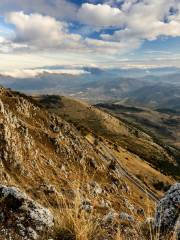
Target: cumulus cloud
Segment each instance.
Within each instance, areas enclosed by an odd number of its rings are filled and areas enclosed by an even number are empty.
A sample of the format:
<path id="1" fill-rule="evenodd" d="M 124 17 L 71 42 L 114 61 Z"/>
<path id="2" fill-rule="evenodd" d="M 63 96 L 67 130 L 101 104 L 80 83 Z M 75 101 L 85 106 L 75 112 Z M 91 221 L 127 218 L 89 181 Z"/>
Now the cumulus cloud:
<path id="1" fill-rule="evenodd" d="M 87 24 L 94 26 L 101 27 L 103 27 L 116 26 L 121 24 L 123 20 L 123 15 L 122 11 L 118 8 L 114 8 L 106 4 L 101 4 L 93 5 L 95 4 L 83 3 L 77 14 L 79 20 L 84 23 Z"/>
<path id="2" fill-rule="evenodd" d="M 126 27 L 122 33 L 118 32 L 119 37 L 123 36 L 126 37 L 136 37 L 141 39 L 154 40 L 160 36 L 180 36 L 180 32 L 179 9 L 180 6 L 176 0 L 150 0 L 152 1 L 141 2 L 135 3 L 137 4 L 132 3 L 130 10 L 126 12 Z M 125 1 L 124 5 L 127 2 Z"/>
<path id="3" fill-rule="evenodd" d="M 31 47 L 46 48 L 55 48 L 62 45 L 65 41 L 68 42 L 69 40 L 74 41 L 78 41 L 80 38 L 80 36 L 76 34 L 71 34 L 67 32 L 67 24 L 63 22 L 59 21 L 57 21 L 53 18 L 49 16 L 44 16 L 36 13 L 28 15 L 23 13 L 24 12 L 12 12 L 8 14 L 7 13 L 6 20 L 7 22 L 13 24 L 15 27 L 15 36 L 13 40 L 13 42 L 18 43 L 24 43 L 29 44 L 27 45 Z"/>
<path id="4" fill-rule="evenodd" d="M 12 47 L 13 44 L 13 50 L 19 50 L 37 51 L 54 49 L 58 51 L 63 50 L 79 52 L 84 52 L 88 53 L 90 52 L 109 53 L 113 54 L 119 50 L 124 51 L 127 41 L 123 42 L 105 41 L 100 39 L 84 38 L 79 34 L 74 34 L 69 32 L 69 26 L 66 22 L 58 21 L 54 18 L 49 16 L 44 16 L 40 14 L 34 13 L 29 15 L 22 12 L 11 12 L 6 15 L 6 22 L 12 24 L 15 28 L 14 33 L 14 37 L 8 40 L 4 46 Z M 21 45 L 21 49 L 17 47 Z"/>
<path id="5" fill-rule="evenodd" d="M 180 5 L 179 1 L 175 0 L 148 0 L 144 1 L 130 0 L 124 0 L 120 7 L 112 7 L 106 4 L 83 4 L 78 13 L 78 19 L 85 24 L 101 27 L 113 27 L 120 28 L 112 34 L 101 34 L 102 40 L 108 41 L 112 41 L 121 42 L 127 41 L 136 43 L 135 47 L 139 45 L 143 40 L 154 40 L 161 36 L 175 37 L 180 36 Z"/>

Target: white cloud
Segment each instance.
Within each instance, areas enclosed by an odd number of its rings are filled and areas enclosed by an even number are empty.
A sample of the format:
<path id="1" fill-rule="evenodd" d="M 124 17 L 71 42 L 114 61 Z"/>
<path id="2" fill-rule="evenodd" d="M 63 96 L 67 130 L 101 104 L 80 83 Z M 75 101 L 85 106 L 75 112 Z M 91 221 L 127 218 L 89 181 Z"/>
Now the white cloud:
<path id="1" fill-rule="evenodd" d="M 124 0 L 124 2 L 120 8 L 116 7 L 111 7 L 106 4 L 83 4 L 78 13 L 78 17 L 83 23 L 88 25 L 101 27 L 101 28 L 113 26 L 120 29 L 111 34 L 102 34 L 101 36 L 103 40 L 109 41 L 126 42 L 126 41 L 140 43 L 135 45 L 135 47 L 139 45 L 142 40 L 154 40 L 161 36 L 165 36 L 174 37 L 180 36 L 180 5 L 179 1 L 175 0 L 148 0 L 144 1 L 128 0 Z"/>
<path id="2" fill-rule="evenodd" d="M 95 4 L 83 3 L 77 14 L 78 19 L 82 22 L 90 25 L 100 27 L 119 26 L 123 20 L 123 15 L 122 11 L 118 8 L 113 8 L 110 6 L 106 4 L 101 4 L 93 5 Z"/>
<path id="3" fill-rule="evenodd" d="M 17 78 L 34 78 L 40 75 L 45 74 L 57 74 L 61 75 L 62 74 L 75 75 L 89 74 L 89 72 L 79 69 L 60 69 L 56 70 L 42 69 L 25 69 L 19 70 L 21 69 L 15 69 L 17 70 L 10 71 L 0 72 L 0 76 L 10 77 Z"/>
<path id="4" fill-rule="evenodd" d="M 85 41 L 89 49 L 100 52 L 102 55 L 103 53 L 110 54 L 117 54 L 119 51 L 121 54 L 127 52 L 127 48 L 129 51 L 135 48 L 139 47 L 139 41 L 135 41 L 134 39 L 128 39 L 125 41 L 112 41 L 107 39 L 103 40 L 87 38 L 86 37 Z"/>
<path id="5" fill-rule="evenodd" d="M 135 37 L 141 39 L 154 40 L 160 36 L 180 36 L 180 27 L 179 14 L 178 10 L 172 18 L 170 11 L 172 8 L 177 9 L 178 5 L 176 0 L 152 0 L 150 1 L 138 2 L 137 4 L 133 4 L 130 9 L 126 14 L 126 29 L 118 34 L 120 38 L 124 36 L 125 37 Z"/>
<path id="6" fill-rule="evenodd" d="M 14 35 L 13 39 L 5 40 L 7 41 L 4 47 L 8 45 L 8 48 L 12 47 L 12 50 L 31 51 L 41 51 L 43 50 L 48 51 L 54 49 L 57 51 L 71 51 L 84 53 L 88 53 L 97 52 L 105 54 L 113 54 L 118 52 L 116 51 L 123 51 L 127 49 L 127 41 L 123 42 L 106 41 L 106 40 L 87 38 L 83 39 L 81 35 L 77 34 L 73 34 L 69 32 L 67 23 L 60 21 L 48 16 L 44 16 L 36 13 L 32 14 L 26 14 L 22 12 L 12 12 L 6 15 L 6 21 L 14 25 L 15 26 Z"/>
<path id="7" fill-rule="evenodd" d="M 13 24 L 15 27 L 15 37 L 12 42 L 18 43 L 22 43 L 29 44 L 27 45 L 31 48 L 45 49 L 43 48 L 54 48 L 61 47 L 66 41 L 66 43 L 72 41 L 79 41 L 80 39 L 80 35 L 68 33 L 67 28 L 67 24 L 63 22 L 57 21 L 53 18 L 48 16 L 44 16 L 36 13 L 28 15 L 23 13 L 24 12 L 12 12 L 8 14 L 7 13 L 6 20 L 7 22 Z"/>
<path id="8" fill-rule="evenodd" d="M 84 3 L 77 11 L 77 6 L 63 0 L 52 0 L 54 1 L 36 0 L 8 0 L 0 2 L 0 11 L 9 10 L 25 10 L 23 11 L 11 12 L 5 15 L 7 22 L 14 25 L 13 34 L 1 37 L 0 42 L 0 53 L 6 53 L 15 51 L 18 52 L 29 52 L 35 54 L 41 52 L 58 53 L 67 52 L 67 55 L 71 53 L 82 54 L 84 58 L 91 55 L 90 59 L 95 59 L 99 55 L 101 58 L 109 56 L 116 56 L 137 48 L 146 40 L 151 41 L 163 36 L 172 37 L 180 36 L 180 5 L 179 0 L 142 0 L 144 1 L 130 0 L 118 1 L 118 5 L 115 4 L 116 0 L 105 1 L 106 3 L 102 4 Z M 64 17 L 68 18 L 68 14 L 73 16 L 68 19 L 76 19 L 84 26 L 80 29 L 74 29 L 71 24 L 63 21 Z M 96 32 L 97 38 L 90 38 L 92 32 Z M 71 33 L 72 28 L 77 34 Z M 79 24 L 75 27 L 79 28 Z M 60 5 L 63 8 L 60 10 Z M 36 11 L 39 13 L 34 13 Z"/>
<path id="9" fill-rule="evenodd" d="M 121 9 L 123 10 L 121 11 L 127 11 L 125 12 L 130 11 L 130 9 L 131 9 L 133 5 L 137 3 L 137 0 L 125 0 L 123 4 L 122 5 Z"/>

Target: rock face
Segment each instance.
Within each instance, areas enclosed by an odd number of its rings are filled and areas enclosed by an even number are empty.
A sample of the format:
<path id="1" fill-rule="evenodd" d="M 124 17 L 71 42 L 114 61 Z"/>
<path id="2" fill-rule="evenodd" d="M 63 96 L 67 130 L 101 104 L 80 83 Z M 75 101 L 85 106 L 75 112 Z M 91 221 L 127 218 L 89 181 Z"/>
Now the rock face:
<path id="1" fill-rule="evenodd" d="M 0 203 L 1 201 L 0 210 L 0 222 L 1 226 L 5 226 L 0 228 L 0 235 L 5 234 L 4 238 L 8 236 L 7 240 L 12 238 L 10 238 L 12 232 L 13 237 L 13 231 L 19 234 L 19 238 L 24 237 L 23 239 L 39 239 L 39 234 L 44 233 L 50 228 L 53 227 L 54 223 L 53 215 L 50 212 L 50 211 L 28 197 L 25 193 L 21 192 L 18 188 L 14 187 L 10 187 L 2 185 L 0 185 Z"/>
<path id="2" fill-rule="evenodd" d="M 160 201 L 158 204 L 156 212 L 155 220 L 154 222 L 155 228 L 160 229 L 160 232 L 162 236 L 165 235 L 170 234 L 175 231 L 176 236 L 178 240 L 180 239 L 180 228 L 179 224 L 180 218 L 180 183 L 176 183 L 176 184 L 172 186 L 166 194 Z"/>

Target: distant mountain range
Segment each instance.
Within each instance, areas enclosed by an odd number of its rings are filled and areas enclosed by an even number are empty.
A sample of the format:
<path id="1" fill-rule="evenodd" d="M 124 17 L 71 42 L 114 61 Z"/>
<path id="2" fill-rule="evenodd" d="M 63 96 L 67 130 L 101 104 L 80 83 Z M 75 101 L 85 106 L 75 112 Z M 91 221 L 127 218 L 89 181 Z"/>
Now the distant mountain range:
<path id="1" fill-rule="evenodd" d="M 32 94 L 56 94 L 72 96 L 81 99 L 94 103 L 109 101 L 118 101 L 127 105 L 146 106 L 156 108 L 170 108 L 179 111 L 180 107 L 180 69 L 172 67 L 164 68 L 159 68 L 137 69 L 133 68 L 129 69 L 104 69 L 92 67 L 81 67 L 71 70 L 57 66 L 51 67 L 50 68 L 46 67 L 42 69 L 32 69 L 30 73 L 36 71 L 33 77 L 29 77 L 29 71 L 25 78 L 23 76 L 16 78 L 9 75 L 1 73 L 0 78 L 0 84 L 6 87 Z M 20 74 L 18 71 L 18 77 Z"/>

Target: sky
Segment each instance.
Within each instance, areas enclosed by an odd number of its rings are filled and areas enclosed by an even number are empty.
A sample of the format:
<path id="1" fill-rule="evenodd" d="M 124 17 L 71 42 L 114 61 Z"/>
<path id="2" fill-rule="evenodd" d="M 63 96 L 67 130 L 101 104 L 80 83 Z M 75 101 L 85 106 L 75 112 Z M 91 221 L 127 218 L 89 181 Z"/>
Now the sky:
<path id="1" fill-rule="evenodd" d="M 86 65 L 108 68 L 119 67 L 159 67 L 173 66 L 180 67 L 180 0 L 88 0 L 90 1 L 73 0 L 0 0 L 0 71 L 15 71 L 22 69 L 42 68 L 45 66 L 55 66 L 53 65 L 67 66 L 73 68 Z"/>

